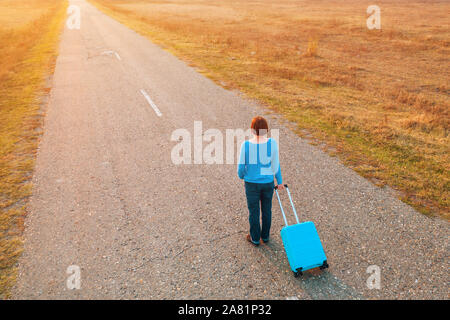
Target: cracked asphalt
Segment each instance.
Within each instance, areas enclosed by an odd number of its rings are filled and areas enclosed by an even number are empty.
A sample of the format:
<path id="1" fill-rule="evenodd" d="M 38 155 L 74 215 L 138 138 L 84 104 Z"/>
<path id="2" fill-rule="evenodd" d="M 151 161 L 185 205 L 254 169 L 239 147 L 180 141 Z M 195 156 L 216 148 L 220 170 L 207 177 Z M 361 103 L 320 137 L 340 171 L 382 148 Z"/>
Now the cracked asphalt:
<path id="1" fill-rule="evenodd" d="M 283 299 L 295 297 L 304 299 L 449 299 L 448 254 L 448 222 L 423 216 L 396 198 L 388 188 L 378 188 L 332 157 L 295 135 L 282 118 L 240 95 L 218 86 L 172 55 L 99 11 L 85 1 L 75 0 L 70 2 L 81 7 L 81 30 L 64 30 L 45 119 L 44 134 L 40 143 L 34 177 L 34 187 L 26 223 L 24 251 L 19 264 L 19 277 L 12 297 L 16 299 Z M 177 143 L 170 140 L 173 130 L 184 128 L 193 133 L 194 121 L 202 121 L 203 129 L 247 129 L 252 117 L 263 114 L 268 118 L 270 127 L 280 129 L 280 155 L 284 181 L 288 183 L 301 219 L 314 221 L 321 237 L 330 265 L 329 270 L 308 272 L 297 280 L 290 271 L 279 234 L 283 221 L 275 196 L 273 206 L 272 241 L 256 248 L 245 241 L 248 219 L 243 184 L 236 176 L 236 165 L 174 165 L 171 160 L 171 150 Z M 81 272 L 81 290 L 68 290 L 66 283 L 69 276 L 66 271 L 70 265 L 79 265 Z M 372 265 L 380 266 L 380 289 L 367 289 L 367 268 Z M 141 92 L 145 90 L 163 114 L 159 118 Z M 285 209 L 290 207 L 284 194 Z"/>

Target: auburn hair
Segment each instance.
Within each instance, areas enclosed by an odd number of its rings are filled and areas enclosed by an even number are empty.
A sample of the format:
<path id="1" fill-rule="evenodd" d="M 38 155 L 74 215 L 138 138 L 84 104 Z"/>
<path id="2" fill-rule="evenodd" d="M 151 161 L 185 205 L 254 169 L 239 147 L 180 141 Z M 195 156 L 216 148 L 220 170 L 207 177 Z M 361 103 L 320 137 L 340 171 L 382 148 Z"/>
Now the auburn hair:
<path id="1" fill-rule="evenodd" d="M 268 124 L 266 119 L 260 116 L 259 116 L 252 118 L 251 127 L 252 131 L 258 136 L 260 135 L 260 131 L 263 130 L 262 134 L 267 134 L 268 130 Z"/>

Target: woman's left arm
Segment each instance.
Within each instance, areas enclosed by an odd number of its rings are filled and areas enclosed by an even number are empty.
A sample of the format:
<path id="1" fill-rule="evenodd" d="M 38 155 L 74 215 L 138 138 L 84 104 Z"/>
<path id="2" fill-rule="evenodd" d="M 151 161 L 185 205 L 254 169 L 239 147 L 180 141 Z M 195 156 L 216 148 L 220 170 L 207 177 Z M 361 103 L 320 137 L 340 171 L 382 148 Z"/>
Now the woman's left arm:
<path id="1" fill-rule="evenodd" d="M 239 159 L 237 171 L 238 175 L 240 179 L 244 179 L 245 173 L 246 173 L 245 154 L 245 141 L 241 146 Z"/>

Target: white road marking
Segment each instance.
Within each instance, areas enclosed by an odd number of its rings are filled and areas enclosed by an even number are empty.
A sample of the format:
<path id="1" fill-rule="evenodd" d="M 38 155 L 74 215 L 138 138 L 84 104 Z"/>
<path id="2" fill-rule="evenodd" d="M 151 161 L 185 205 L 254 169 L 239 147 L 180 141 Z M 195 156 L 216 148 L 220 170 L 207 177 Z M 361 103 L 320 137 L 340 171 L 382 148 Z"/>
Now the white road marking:
<path id="1" fill-rule="evenodd" d="M 162 115 L 162 114 L 158 108 L 155 104 L 151 99 L 144 89 L 141 89 L 140 91 L 144 97 L 145 97 L 147 101 L 153 109 L 157 115 L 157 116 L 161 117 Z"/>
<path id="2" fill-rule="evenodd" d="M 113 53 L 117 59 L 120 60 L 121 60 L 121 58 L 117 52 L 110 50 L 106 50 L 108 51 L 104 51 L 103 50 L 102 55 L 106 55 L 111 56 Z"/>

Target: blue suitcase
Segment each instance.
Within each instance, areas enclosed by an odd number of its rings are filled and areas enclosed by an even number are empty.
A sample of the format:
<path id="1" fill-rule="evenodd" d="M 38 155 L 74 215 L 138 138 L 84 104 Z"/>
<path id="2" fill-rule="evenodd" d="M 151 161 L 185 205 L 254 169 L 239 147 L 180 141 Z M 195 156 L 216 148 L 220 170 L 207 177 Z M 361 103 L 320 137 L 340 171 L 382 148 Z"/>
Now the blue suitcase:
<path id="1" fill-rule="evenodd" d="M 295 277 L 303 275 L 303 271 L 318 267 L 322 269 L 328 268 L 327 259 L 320 239 L 316 229 L 314 223 L 309 221 L 307 222 L 300 223 L 287 185 L 284 185 L 286 189 L 296 220 L 297 224 L 289 225 L 286 218 L 277 188 L 275 187 L 276 194 L 279 202 L 281 211 L 283 215 L 284 221 L 286 226 L 281 229 L 281 236 L 288 260 Z"/>

